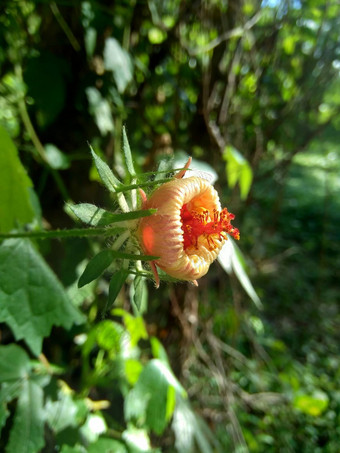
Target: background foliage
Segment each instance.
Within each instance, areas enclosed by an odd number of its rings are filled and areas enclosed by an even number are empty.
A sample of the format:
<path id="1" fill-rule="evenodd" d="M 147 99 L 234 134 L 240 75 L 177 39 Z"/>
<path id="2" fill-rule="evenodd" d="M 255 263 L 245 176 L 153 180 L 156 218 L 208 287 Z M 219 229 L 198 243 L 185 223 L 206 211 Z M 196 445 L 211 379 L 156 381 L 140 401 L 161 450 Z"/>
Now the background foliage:
<path id="1" fill-rule="evenodd" d="M 118 268 L 110 268 L 102 277 L 78 289 L 77 282 L 89 259 L 112 244 L 105 238 L 70 238 L 62 240 L 5 239 L 0 245 L 0 308 L 1 334 L 0 359 L 0 449 L 9 452 L 176 452 L 338 452 L 340 435 L 339 282 L 340 257 L 339 225 L 340 55 L 340 7 L 337 2 L 308 0 L 123 1 L 0 1 L 0 228 L 1 234 L 80 227 L 65 203 L 92 203 L 115 211 L 118 205 L 100 183 L 87 143 L 112 167 L 116 175 L 126 181 L 122 149 L 122 127 L 125 123 L 137 173 L 155 171 L 160 161 L 172 159 L 175 165 L 186 153 L 215 173 L 222 203 L 237 214 L 235 225 L 241 230 L 240 251 L 235 252 L 233 264 L 222 259 L 223 268 L 216 262 L 197 288 L 184 284 L 162 283 L 158 291 L 142 277 L 129 277 L 120 291 L 112 312 L 105 312 L 110 278 Z M 246 279 L 245 271 L 249 274 L 256 292 Z M 141 313 L 135 308 L 143 300 Z M 233 270 L 227 279 L 224 269 Z"/>

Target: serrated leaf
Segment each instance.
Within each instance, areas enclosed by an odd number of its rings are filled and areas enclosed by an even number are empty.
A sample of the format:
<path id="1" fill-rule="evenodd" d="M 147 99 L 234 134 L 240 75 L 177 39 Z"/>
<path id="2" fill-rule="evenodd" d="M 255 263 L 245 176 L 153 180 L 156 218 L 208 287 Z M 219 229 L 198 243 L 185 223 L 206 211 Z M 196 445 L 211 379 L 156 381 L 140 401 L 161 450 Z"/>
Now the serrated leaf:
<path id="1" fill-rule="evenodd" d="M 123 151 L 126 165 L 128 172 L 132 177 L 136 175 L 134 167 L 133 162 L 131 151 L 126 132 L 125 126 L 123 126 Z"/>
<path id="2" fill-rule="evenodd" d="M 0 179 L 1 183 L 0 198 L 0 231 L 4 232 L 8 232 L 18 225 L 28 223 L 34 219 L 34 212 L 30 196 L 30 190 L 32 183 L 19 159 L 17 149 L 5 129 L 0 125 Z"/>
<path id="3" fill-rule="evenodd" d="M 48 399 L 45 406 L 45 414 L 46 420 L 52 430 L 56 433 L 60 432 L 67 427 L 73 426 L 77 426 L 77 420 L 76 416 L 78 411 L 78 406 L 73 400 L 70 394 L 60 391 L 58 393 L 58 401 L 52 401 Z"/>
<path id="4" fill-rule="evenodd" d="M 232 239 L 231 240 L 230 236 L 223 246 L 218 257 L 218 260 L 223 269 L 229 274 L 234 272 L 240 283 L 248 295 L 254 303 L 258 309 L 262 309 L 262 304 L 249 278 L 245 269 L 245 262 L 241 251 Z"/>
<path id="5" fill-rule="evenodd" d="M 38 384 L 31 380 L 24 380 L 22 386 L 22 390 L 18 400 L 12 428 L 10 434 L 9 441 L 6 447 L 6 453 L 38 453 L 45 444 L 44 437 L 44 421 L 43 398 L 43 390 Z"/>
<path id="6" fill-rule="evenodd" d="M 26 352 L 19 346 L 14 344 L 4 346 L 0 346 L 0 382 L 13 381 L 26 377 L 27 373 L 30 368 L 30 360 Z"/>
<path id="7" fill-rule="evenodd" d="M 122 183 L 115 177 L 113 173 L 109 167 L 94 151 L 90 145 L 90 147 L 91 153 L 96 167 L 99 175 L 103 183 L 109 191 L 114 192 L 112 193 L 116 192 L 116 188 L 122 186 Z"/>
<path id="8" fill-rule="evenodd" d="M 110 281 L 109 288 L 109 292 L 107 305 L 105 310 L 106 312 L 110 310 L 116 299 L 121 289 L 124 284 L 126 279 L 130 272 L 126 269 L 120 269 L 122 270 L 115 271 L 112 276 Z"/>
<path id="9" fill-rule="evenodd" d="M 50 334 L 52 326 L 57 325 L 68 329 L 75 323 L 80 323 L 84 321 L 83 315 L 73 306 L 61 284 L 38 252 L 28 239 L 10 239 L 3 242 L 0 248 L 0 322 L 6 322 L 13 332 L 16 340 L 24 339 L 27 344 L 35 355 L 41 354 L 42 339 Z"/>
<path id="10" fill-rule="evenodd" d="M 78 287 L 80 288 L 87 284 L 96 279 L 109 267 L 113 260 L 112 251 L 110 250 L 104 250 L 100 252 L 90 260 L 81 276 L 80 277 L 78 283 Z"/>

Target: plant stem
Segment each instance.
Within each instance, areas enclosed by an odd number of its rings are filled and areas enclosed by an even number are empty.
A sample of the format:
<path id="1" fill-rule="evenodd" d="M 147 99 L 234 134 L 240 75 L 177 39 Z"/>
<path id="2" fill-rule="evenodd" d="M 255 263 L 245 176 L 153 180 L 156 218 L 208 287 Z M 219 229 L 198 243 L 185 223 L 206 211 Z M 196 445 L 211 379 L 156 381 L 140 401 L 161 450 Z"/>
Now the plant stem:
<path id="1" fill-rule="evenodd" d="M 92 228 L 70 229 L 61 230 L 41 231 L 33 231 L 17 233 L 0 233 L 0 239 L 21 238 L 43 239 L 68 238 L 78 237 L 99 236 L 107 236 L 114 235 L 120 232 L 126 231 L 126 228 L 120 227 L 116 227 L 112 228 Z"/>

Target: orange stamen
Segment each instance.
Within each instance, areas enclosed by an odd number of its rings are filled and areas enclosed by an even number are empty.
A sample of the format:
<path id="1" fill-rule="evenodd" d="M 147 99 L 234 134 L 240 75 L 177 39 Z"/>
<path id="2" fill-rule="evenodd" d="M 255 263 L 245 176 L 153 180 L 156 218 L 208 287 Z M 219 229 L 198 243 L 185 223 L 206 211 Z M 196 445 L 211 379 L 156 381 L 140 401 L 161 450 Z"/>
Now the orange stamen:
<path id="1" fill-rule="evenodd" d="M 221 211 L 214 209 L 212 215 L 212 220 L 208 209 L 200 208 L 189 211 L 186 204 L 184 204 L 181 210 L 181 215 L 183 234 L 183 246 L 184 250 L 192 246 L 198 249 L 198 238 L 203 235 L 207 242 L 208 248 L 213 251 L 217 246 L 216 242 L 227 238 L 227 233 L 238 240 L 240 236 L 239 234 L 239 230 L 231 225 L 230 221 L 235 218 L 234 214 L 228 212 L 227 208 L 225 208 Z"/>

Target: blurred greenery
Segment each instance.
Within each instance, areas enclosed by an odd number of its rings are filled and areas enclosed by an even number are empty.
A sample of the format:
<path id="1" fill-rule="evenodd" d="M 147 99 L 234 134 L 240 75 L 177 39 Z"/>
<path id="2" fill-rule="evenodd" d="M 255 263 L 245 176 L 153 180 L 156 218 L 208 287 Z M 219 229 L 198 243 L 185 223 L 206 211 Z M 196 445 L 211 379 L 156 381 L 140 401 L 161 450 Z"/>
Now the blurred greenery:
<path id="1" fill-rule="evenodd" d="M 340 441 L 340 320 L 339 301 L 340 261 L 339 151 L 340 135 L 340 5 L 337 1 L 315 0 L 108 1 L 96 0 L 0 0 L 0 233 L 37 233 L 36 239 L 5 239 L 0 246 L 0 450 L 9 453 L 60 452 L 64 453 L 143 452 L 261 452 L 338 453 Z M 132 274 L 124 265 L 126 254 L 110 267 L 113 256 L 108 249 L 115 242 L 108 235 L 37 239 L 39 234 L 78 228 L 77 217 L 93 226 L 103 226 L 118 213 L 123 200 L 136 206 L 135 191 L 114 198 L 110 190 L 141 181 L 147 193 L 166 175 L 171 163 L 177 168 L 183 155 L 192 155 L 198 173 L 211 170 L 223 205 L 236 215 L 235 224 L 242 234 L 238 249 L 233 245 L 199 282 L 199 287 L 164 280 L 156 291 L 146 265 Z"/>

